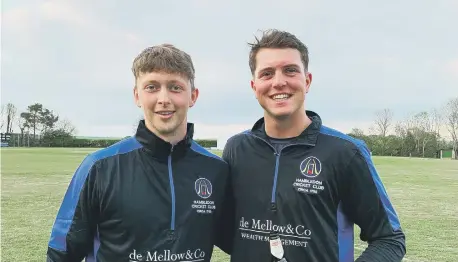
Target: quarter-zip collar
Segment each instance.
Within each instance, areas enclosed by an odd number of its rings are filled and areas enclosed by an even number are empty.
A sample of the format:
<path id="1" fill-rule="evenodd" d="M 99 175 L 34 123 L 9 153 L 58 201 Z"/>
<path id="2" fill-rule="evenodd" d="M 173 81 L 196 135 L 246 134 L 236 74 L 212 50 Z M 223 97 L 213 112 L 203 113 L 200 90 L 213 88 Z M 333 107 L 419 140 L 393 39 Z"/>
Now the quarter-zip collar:
<path id="1" fill-rule="evenodd" d="M 305 129 L 303 131 L 300 135 L 296 137 L 294 143 L 307 144 L 315 146 L 318 135 L 322 125 L 321 117 L 316 113 L 312 111 L 306 110 L 306 114 L 312 121 L 310 125 Z M 252 133 L 257 136 L 268 141 L 268 137 L 265 130 L 265 120 L 263 116 L 254 124 L 251 130 Z"/>
<path id="2" fill-rule="evenodd" d="M 184 155 L 185 153 L 191 146 L 194 132 L 194 123 L 187 123 L 187 130 L 185 138 L 173 146 L 172 144 L 162 139 L 156 135 L 152 132 L 146 127 L 145 120 L 140 120 L 136 132 L 135 137 L 152 156 L 159 159 L 166 161 L 168 157 L 172 154 L 174 158 L 180 157 Z"/>

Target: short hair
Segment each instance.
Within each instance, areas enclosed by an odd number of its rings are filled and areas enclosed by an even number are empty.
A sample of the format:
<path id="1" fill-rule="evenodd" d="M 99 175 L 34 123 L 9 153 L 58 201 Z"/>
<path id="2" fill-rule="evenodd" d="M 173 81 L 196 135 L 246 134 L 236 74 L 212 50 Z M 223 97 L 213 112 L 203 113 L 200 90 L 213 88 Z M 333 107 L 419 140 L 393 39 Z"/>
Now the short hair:
<path id="1" fill-rule="evenodd" d="M 247 43 L 251 48 L 249 55 L 249 66 L 252 74 L 254 74 L 256 67 L 256 56 L 260 49 L 265 48 L 292 48 L 298 50 L 300 53 L 301 57 L 305 70 L 308 70 L 309 56 L 308 50 L 307 46 L 303 43 L 294 35 L 288 32 L 274 29 L 270 29 L 268 30 L 262 31 L 262 36 L 260 39 L 255 36 L 255 41 L 252 43 Z"/>
<path id="2" fill-rule="evenodd" d="M 145 49 L 134 59 L 132 69 L 135 79 L 142 73 L 159 72 L 178 74 L 189 79 L 192 89 L 194 89 L 195 73 L 195 69 L 190 55 L 171 44 L 162 44 L 160 45 L 152 46 Z"/>

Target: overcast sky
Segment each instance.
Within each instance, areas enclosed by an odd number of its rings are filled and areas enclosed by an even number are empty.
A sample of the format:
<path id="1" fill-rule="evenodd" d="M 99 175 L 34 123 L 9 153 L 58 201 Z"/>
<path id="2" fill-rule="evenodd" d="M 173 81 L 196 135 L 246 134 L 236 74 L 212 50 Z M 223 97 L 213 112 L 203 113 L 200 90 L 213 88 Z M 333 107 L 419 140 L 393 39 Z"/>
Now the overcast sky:
<path id="1" fill-rule="evenodd" d="M 393 109 L 397 120 L 417 111 L 440 107 L 450 98 L 458 95 L 458 0 L 420 1 L 409 0 L 401 1 L 320 1 L 316 0 L 280 1 L 263 0 L 237 1 L 192 0 L 186 1 L 115 1 L 111 0 L 79 1 L 2 0 L 1 74 L 1 103 L 13 102 L 20 112 L 33 103 L 41 103 L 76 125 L 79 136 L 124 136 L 132 134 L 141 113 L 134 103 L 132 95 L 133 77 L 131 71 L 132 60 L 145 47 L 166 42 L 173 44 L 191 54 L 196 68 L 196 84 L 200 90 L 200 96 L 195 107 L 190 110 L 190 120 L 196 124 L 196 138 L 213 137 L 213 131 L 222 139 L 248 128 L 261 116 L 262 112 L 250 88 L 247 42 L 252 40 L 259 29 L 277 28 L 295 33 L 310 49 L 310 70 L 313 75 L 311 90 L 307 98 L 307 108 L 320 114 L 325 125 L 347 132 L 353 127 L 367 129 L 373 120 L 375 111 L 385 108 Z"/>

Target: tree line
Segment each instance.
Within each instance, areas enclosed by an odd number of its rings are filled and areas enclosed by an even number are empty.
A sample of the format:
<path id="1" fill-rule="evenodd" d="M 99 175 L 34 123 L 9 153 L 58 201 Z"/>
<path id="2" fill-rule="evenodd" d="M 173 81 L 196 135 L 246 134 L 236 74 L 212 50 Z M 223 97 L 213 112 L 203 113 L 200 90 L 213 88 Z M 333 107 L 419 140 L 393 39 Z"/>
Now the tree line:
<path id="1" fill-rule="evenodd" d="M 439 150 L 453 150 L 458 154 L 458 97 L 448 100 L 441 108 L 435 108 L 430 111 L 424 111 L 418 112 L 402 120 L 394 121 L 394 114 L 392 110 L 388 109 L 384 109 L 375 113 L 375 118 L 372 126 L 367 134 L 358 128 L 353 128 L 349 135 L 362 140 L 367 144 L 373 155 L 426 157 L 430 158 L 438 157 Z"/>
<path id="2" fill-rule="evenodd" d="M 75 147 L 96 148 L 107 147 L 119 141 L 121 139 L 92 139 L 78 138 L 75 136 L 76 130 L 75 126 L 68 120 L 60 118 L 54 111 L 47 108 L 40 103 L 36 103 L 29 105 L 25 111 L 18 113 L 17 107 L 12 102 L 1 106 L 1 124 L 0 128 L 2 132 L 2 143 L 8 142 L 8 146 L 47 147 Z M 201 146 L 208 147 L 216 147 L 217 140 L 203 139 L 205 140 L 196 140 Z"/>
<path id="3" fill-rule="evenodd" d="M 1 122 L 0 127 L 2 131 L 2 140 L 8 140 L 9 144 L 15 146 L 51 146 L 54 144 L 58 144 L 62 145 L 66 140 L 73 139 L 76 129 L 67 119 L 62 119 L 53 111 L 45 107 L 40 103 L 35 103 L 27 107 L 25 111 L 21 112 L 18 112 L 17 107 L 11 102 L 1 106 Z"/>
<path id="4" fill-rule="evenodd" d="M 367 144 L 373 155 L 393 156 L 436 157 L 440 149 L 451 149 L 458 153 L 458 97 L 449 100 L 440 108 L 419 112 L 401 120 L 395 121 L 393 111 L 389 109 L 384 109 L 375 113 L 372 127 L 366 132 L 356 126 L 348 135 L 362 140 Z M 1 106 L 1 120 L 2 142 L 8 140 L 9 146 L 35 146 L 58 147 L 105 147 L 120 141 L 115 139 L 84 139 L 75 137 L 76 128 L 68 120 L 62 119 L 53 111 L 39 103 L 35 103 L 27 107 L 25 111 L 19 113 L 14 104 L 10 103 Z M 204 147 L 216 147 L 217 140 L 206 139 L 196 141 Z"/>

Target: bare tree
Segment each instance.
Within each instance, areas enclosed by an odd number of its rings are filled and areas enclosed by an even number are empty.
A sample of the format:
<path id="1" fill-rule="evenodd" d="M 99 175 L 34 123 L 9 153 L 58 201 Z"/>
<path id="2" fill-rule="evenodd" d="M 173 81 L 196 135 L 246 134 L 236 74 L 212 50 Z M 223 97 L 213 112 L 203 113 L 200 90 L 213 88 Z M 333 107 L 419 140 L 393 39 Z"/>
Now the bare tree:
<path id="1" fill-rule="evenodd" d="M 24 146 L 24 137 L 25 131 L 29 128 L 28 125 L 27 120 L 22 117 L 18 117 L 17 119 L 16 117 L 16 122 L 17 126 L 20 130 L 21 135 L 20 138 L 20 145 Z"/>
<path id="2" fill-rule="evenodd" d="M 393 112 L 389 109 L 383 109 L 385 110 L 378 111 L 375 113 L 376 117 L 375 121 L 375 125 L 372 129 L 375 134 L 379 136 L 377 140 L 377 142 L 380 146 L 381 154 L 384 155 L 387 148 L 388 142 L 387 133 L 388 135 L 389 129 L 392 125 L 393 117 Z"/>
<path id="3" fill-rule="evenodd" d="M 385 138 L 392 124 L 393 116 L 393 112 L 389 109 L 386 109 L 376 112 L 375 126 L 375 130 L 377 134 Z"/>
<path id="4" fill-rule="evenodd" d="M 68 119 L 64 119 L 57 122 L 57 129 L 59 129 L 70 135 L 75 135 L 76 131 L 76 127 L 72 124 L 71 123 Z"/>
<path id="5" fill-rule="evenodd" d="M 395 131 L 396 135 L 404 139 L 406 138 L 411 127 L 410 124 L 410 119 L 406 119 L 402 121 L 398 121 L 395 126 Z"/>
<path id="6" fill-rule="evenodd" d="M 418 132 L 418 136 L 419 142 L 421 146 L 422 154 L 423 158 L 425 155 L 425 150 L 426 144 L 435 138 L 437 139 L 436 135 L 437 135 L 436 131 L 437 131 L 433 115 L 428 113 L 424 111 L 419 113 L 414 116 L 416 125 L 416 131 Z"/>
<path id="7" fill-rule="evenodd" d="M 410 116 L 405 119 L 406 120 L 401 121 L 395 126 L 395 130 L 398 136 L 402 138 L 403 142 L 406 139 L 409 134 L 412 136 L 415 142 L 415 146 L 414 151 L 419 155 L 420 153 L 421 145 L 423 134 L 423 132 L 421 128 L 421 120 L 420 114 L 415 114 L 417 115 Z M 410 156 L 411 154 L 413 152 L 410 152 Z"/>
<path id="8" fill-rule="evenodd" d="M 6 133 L 12 133 L 13 131 L 13 121 L 14 121 L 16 117 L 17 109 L 12 103 L 8 103 L 6 106 L 6 116 L 7 120 L 6 124 L 7 126 Z"/>
<path id="9" fill-rule="evenodd" d="M 409 116 L 402 120 L 397 122 L 395 126 L 395 132 L 398 137 L 401 138 L 401 150 L 410 156 L 412 156 L 412 153 L 415 152 L 420 155 L 420 133 L 418 127 L 417 119 L 413 116 Z M 409 135 L 413 139 L 413 143 L 408 141 Z"/>
<path id="10" fill-rule="evenodd" d="M 458 97 L 452 99 L 447 103 L 445 113 L 445 122 L 448 130 L 452 138 L 453 142 L 453 145 L 455 152 L 458 148 Z"/>
<path id="11" fill-rule="evenodd" d="M 437 137 L 440 137 L 440 130 L 444 120 L 443 115 L 444 114 L 441 114 L 440 110 L 436 109 L 433 109 L 431 113 L 433 123 L 434 127 L 434 132 L 436 133 Z"/>
<path id="12" fill-rule="evenodd" d="M 1 108 L 1 113 L 0 126 L 0 130 L 2 130 L 3 132 L 3 128 L 5 125 L 5 119 L 6 105 L 2 105 Z"/>

